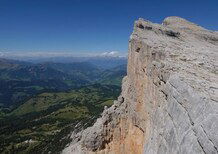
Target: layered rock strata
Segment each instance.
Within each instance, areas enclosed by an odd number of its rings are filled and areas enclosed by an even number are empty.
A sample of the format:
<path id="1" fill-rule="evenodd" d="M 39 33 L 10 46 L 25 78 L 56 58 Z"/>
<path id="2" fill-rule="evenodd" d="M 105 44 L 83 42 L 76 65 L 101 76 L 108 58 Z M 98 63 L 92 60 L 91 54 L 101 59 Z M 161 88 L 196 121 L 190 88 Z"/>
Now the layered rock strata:
<path id="1" fill-rule="evenodd" d="M 179 17 L 169 17 L 164 20 L 162 24 L 155 24 L 145 20 L 141 19 L 135 22 L 134 30 L 130 38 L 129 46 L 127 76 L 123 79 L 122 92 L 120 96 L 113 106 L 105 109 L 102 115 L 93 126 L 77 134 L 72 134 L 73 142 L 64 149 L 62 153 L 73 153 L 78 154 L 82 153 L 117 154 L 201 154 L 218 154 L 218 48 L 218 32 L 207 30 L 197 25 Z"/>

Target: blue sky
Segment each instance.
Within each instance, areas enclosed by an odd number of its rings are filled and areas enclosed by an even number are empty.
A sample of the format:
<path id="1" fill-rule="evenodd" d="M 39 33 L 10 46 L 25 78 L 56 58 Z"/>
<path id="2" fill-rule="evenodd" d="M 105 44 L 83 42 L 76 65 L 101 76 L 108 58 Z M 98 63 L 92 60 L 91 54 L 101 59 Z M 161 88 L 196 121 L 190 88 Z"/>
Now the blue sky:
<path id="1" fill-rule="evenodd" d="M 140 17 L 159 23 L 167 16 L 179 16 L 187 19 L 209 29 L 218 30 L 218 0 L 184 0 L 180 1 L 176 0 L 95 0 L 0 0 L 0 51 L 19 52 L 57 52 L 86 53 L 112 51 L 126 52 L 128 47 L 128 40 L 133 28 L 134 21 Z"/>

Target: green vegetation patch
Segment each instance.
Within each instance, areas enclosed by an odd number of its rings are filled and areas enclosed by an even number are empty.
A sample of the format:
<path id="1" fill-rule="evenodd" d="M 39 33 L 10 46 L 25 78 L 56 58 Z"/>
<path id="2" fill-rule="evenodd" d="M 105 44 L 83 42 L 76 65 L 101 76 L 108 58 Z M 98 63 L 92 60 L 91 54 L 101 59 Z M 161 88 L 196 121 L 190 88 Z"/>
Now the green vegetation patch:
<path id="1" fill-rule="evenodd" d="M 80 88 L 65 92 L 45 92 L 31 98 L 15 109 L 9 113 L 0 111 L 0 115 L 3 115 L 0 119 L 0 153 L 34 153 L 36 150 L 38 154 L 39 153 L 59 153 L 71 140 L 69 136 L 70 132 L 74 130 L 76 125 L 81 124 L 80 128 L 81 127 L 86 127 L 93 123 L 94 121 L 100 114 L 102 112 L 105 105 L 109 106 L 113 104 L 113 100 L 117 98 L 120 92 L 120 87 L 113 85 L 107 85 L 93 84 L 95 85 L 85 86 Z"/>

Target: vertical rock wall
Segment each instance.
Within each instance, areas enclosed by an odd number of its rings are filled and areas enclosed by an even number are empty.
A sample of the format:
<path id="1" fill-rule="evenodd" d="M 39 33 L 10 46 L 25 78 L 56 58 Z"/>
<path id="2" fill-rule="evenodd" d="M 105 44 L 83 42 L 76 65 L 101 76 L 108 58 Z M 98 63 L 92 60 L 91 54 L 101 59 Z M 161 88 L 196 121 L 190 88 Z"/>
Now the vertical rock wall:
<path id="1" fill-rule="evenodd" d="M 122 93 L 113 106 L 105 110 L 102 115 L 93 126 L 77 134 L 72 134 L 73 142 L 64 149 L 62 153 L 99 153 L 122 154 L 139 154 L 143 153 L 150 154 L 172 154 L 176 153 L 187 154 L 197 154 L 201 153 L 214 154 L 218 153 L 218 79 L 217 75 L 218 57 L 218 33 L 207 30 L 184 19 L 177 17 L 169 17 L 164 20 L 162 25 L 156 24 L 140 19 L 135 22 L 133 33 L 130 38 L 129 45 L 128 66 L 127 75 L 123 80 Z"/>

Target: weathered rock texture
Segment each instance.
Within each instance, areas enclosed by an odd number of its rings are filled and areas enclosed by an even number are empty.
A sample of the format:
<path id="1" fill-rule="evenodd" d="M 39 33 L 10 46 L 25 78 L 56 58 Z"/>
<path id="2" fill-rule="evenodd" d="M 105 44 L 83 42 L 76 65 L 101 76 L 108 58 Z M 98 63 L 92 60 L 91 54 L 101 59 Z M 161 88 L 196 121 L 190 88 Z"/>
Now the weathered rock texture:
<path id="1" fill-rule="evenodd" d="M 78 134 L 72 134 L 73 141 L 62 153 L 91 153 L 130 154 L 138 154 L 142 153 L 151 154 L 218 154 L 218 79 L 217 75 L 218 71 L 218 32 L 209 31 L 184 19 L 177 17 L 169 17 L 164 20 L 162 25 L 153 23 L 140 19 L 135 22 L 133 33 L 130 38 L 129 45 L 128 66 L 127 75 L 123 80 L 122 93 L 113 106 L 105 110 L 102 115 L 93 126 L 85 130 Z"/>

